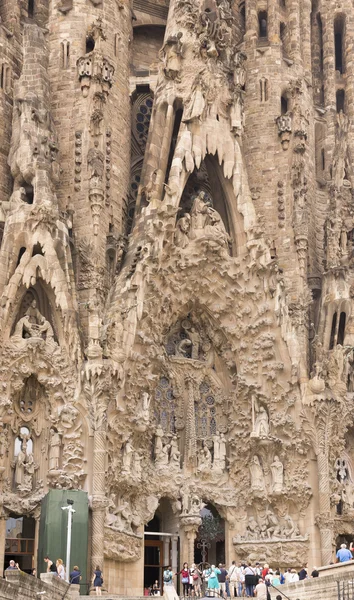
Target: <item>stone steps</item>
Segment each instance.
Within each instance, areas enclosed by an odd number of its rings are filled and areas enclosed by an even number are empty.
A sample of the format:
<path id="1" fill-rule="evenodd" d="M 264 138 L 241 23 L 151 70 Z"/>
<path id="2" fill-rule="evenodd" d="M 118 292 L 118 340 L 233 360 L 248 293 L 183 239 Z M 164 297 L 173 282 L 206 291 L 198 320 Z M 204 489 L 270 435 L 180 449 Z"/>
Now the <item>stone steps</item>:
<path id="1" fill-rule="evenodd" d="M 101 597 L 106 599 L 107 600 L 146 600 L 146 597 L 128 596 L 124 596 L 115 594 L 111 594 L 102 590 L 102 595 Z M 77 596 L 81 600 L 86 600 L 96 598 L 96 594 L 95 591 L 90 595 L 83 595 Z"/>

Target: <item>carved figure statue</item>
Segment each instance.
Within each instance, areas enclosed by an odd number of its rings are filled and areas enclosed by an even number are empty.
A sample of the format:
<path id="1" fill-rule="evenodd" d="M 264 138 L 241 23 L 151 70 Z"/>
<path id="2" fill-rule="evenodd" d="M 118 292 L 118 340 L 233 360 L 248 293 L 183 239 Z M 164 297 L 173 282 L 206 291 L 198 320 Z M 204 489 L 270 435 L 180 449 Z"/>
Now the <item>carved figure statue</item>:
<path id="1" fill-rule="evenodd" d="M 271 463 L 272 483 L 272 489 L 273 493 L 277 494 L 281 493 L 283 489 L 284 477 L 284 469 L 283 465 L 278 456 L 275 456 L 272 465 Z"/>
<path id="2" fill-rule="evenodd" d="M 253 539 L 259 539 L 260 537 L 260 527 L 256 520 L 252 515 L 251 517 L 249 517 L 248 523 L 246 529 L 246 539 L 252 540 Z"/>
<path id="3" fill-rule="evenodd" d="M 185 488 L 182 488 L 181 495 L 182 514 L 186 514 L 189 513 L 190 501 L 190 497 L 189 490 Z"/>
<path id="4" fill-rule="evenodd" d="M 202 451 L 198 454 L 198 471 L 203 472 L 209 472 L 211 468 L 212 464 L 212 456 L 210 451 L 208 447 L 204 441 Z"/>
<path id="5" fill-rule="evenodd" d="M 104 156 L 102 152 L 98 147 L 98 140 L 95 140 L 94 145 L 88 152 L 87 158 L 87 162 L 90 169 L 90 185 L 91 187 L 96 185 L 100 182 L 102 182 L 104 171 Z"/>
<path id="6" fill-rule="evenodd" d="M 185 123 L 188 123 L 196 120 L 201 121 L 203 116 L 206 104 L 205 99 L 205 85 L 203 80 L 203 76 L 200 72 L 197 76 L 192 86 L 191 94 L 185 108 L 182 121 Z"/>
<path id="7" fill-rule="evenodd" d="M 235 87 L 240 89 L 244 87 L 246 82 L 246 75 L 245 62 L 247 58 L 246 54 L 240 51 L 236 51 L 233 57 L 233 68 L 234 66 L 233 75 L 233 82 Z"/>
<path id="8" fill-rule="evenodd" d="M 174 35 L 169 36 L 160 52 L 160 57 L 162 58 L 164 66 L 163 69 L 166 78 L 171 79 L 178 79 L 178 75 L 181 67 L 182 51 L 183 48 L 181 40 L 183 36 L 182 31 Z"/>
<path id="9" fill-rule="evenodd" d="M 160 456 L 163 448 L 163 442 L 162 440 L 164 433 L 162 428 L 159 424 L 158 426 L 155 433 L 155 460 L 157 460 L 157 457 Z"/>
<path id="10" fill-rule="evenodd" d="M 15 483 L 16 487 L 17 487 L 21 486 L 24 481 L 25 467 L 26 455 L 24 450 L 23 449 L 23 444 L 22 442 L 20 450 L 16 458 L 15 467 Z"/>
<path id="11" fill-rule="evenodd" d="M 122 464 L 124 473 L 125 472 L 130 473 L 134 449 L 129 440 L 127 440 L 124 446 L 123 451 L 123 459 Z"/>
<path id="12" fill-rule="evenodd" d="M 337 479 L 341 482 L 339 483 L 344 483 L 348 478 L 348 472 L 347 463 L 345 459 L 337 458 L 335 464 L 336 473 Z"/>
<path id="13" fill-rule="evenodd" d="M 222 471 L 225 469 L 226 455 L 226 441 L 225 437 L 223 433 L 217 433 L 213 437 L 214 450 L 213 469 Z"/>
<path id="14" fill-rule="evenodd" d="M 12 340 L 17 342 L 24 338 L 40 338 L 45 339 L 47 343 L 54 343 L 54 333 L 51 325 L 40 312 L 37 307 L 37 303 L 35 299 L 33 299 L 24 316 L 20 319 L 16 325 Z"/>
<path id="15" fill-rule="evenodd" d="M 171 465 L 180 466 L 180 452 L 178 446 L 178 440 L 176 435 L 173 435 L 171 440 L 170 447 L 170 463 Z"/>
<path id="16" fill-rule="evenodd" d="M 259 409 L 255 422 L 254 433 L 256 438 L 257 437 L 268 437 L 269 435 L 269 420 L 268 415 L 264 407 L 262 405 Z"/>
<path id="17" fill-rule="evenodd" d="M 150 406 L 151 398 L 148 392 L 143 392 L 142 397 L 142 403 L 141 420 L 146 423 L 148 423 L 150 418 L 149 411 Z"/>
<path id="18" fill-rule="evenodd" d="M 251 490 L 258 492 L 265 492 L 265 483 L 263 470 L 260 463 L 258 456 L 254 455 L 252 459 L 250 464 L 251 484 Z"/>
<path id="19" fill-rule="evenodd" d="M 176 230 L 174 238 L 174 241 L 177 247 L 184 248 L 189 244 L 189 235 L 191 224 L 191 217 L 189 213 L 185 213 L 177 222 L 176 226 Z"/>
<path id="20" fill-rule="evenodd" d="M 225 226 L 219 213 L 212 207 L 211 202 L 208 196 L 204 191 L 200 191 L 193 199 L 192 207 L 190 212 L 191 220 L 191 227 L 189 235 L 190 239 L 206 238 L 211 238 L 216 241 L 221 245 L 228 245 L 230 238 L 226 230 Z"/>
<path id="21" fill-rule="evenodd" d="M 60 435 L 55 429 L 51 428 L 50 430 L 49 453 L 49 470 L 59 470 L 60 458 L 61 440 Z"/>
<path id="22" fill-rule="evenodd" d="M 298 528 L 295 524 L 293 520 L 290 515 L 286 515 L 284 518 L 285 523 L 286 523 L 283 529 L 282 533 L 285 538 L 291 538 L 289 539 L 295 538 L 300 536 L 300 533 Z"/>
<path id="23" fill-rule="evenodd" d="M 276 537 L 280 537 L 281 535 L 281 529 L 278 518 L 277 517 L 270 509 L 267 509 L 265 514 L 265 518 L 264 520 L 266 528 L 267 537 L 269 538 Z"/>

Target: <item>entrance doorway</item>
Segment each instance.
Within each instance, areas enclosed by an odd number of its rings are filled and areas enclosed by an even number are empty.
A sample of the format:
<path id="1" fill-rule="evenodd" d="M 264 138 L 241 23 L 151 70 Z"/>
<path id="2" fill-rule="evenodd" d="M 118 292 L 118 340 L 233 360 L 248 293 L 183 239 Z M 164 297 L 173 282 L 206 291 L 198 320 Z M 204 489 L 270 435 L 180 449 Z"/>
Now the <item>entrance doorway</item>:
<path id="1" fill-rule="evenodd" d="M 145 539 L 144 548 L 144 590 L 153 589 L 154 593 L 159 592 L 161 596 L 163 592 L 162 588 L 163 584 L 163 570 L 165 566 L 163 558 L 164 554 L 163 549 L 163 542 L 159 540 Z"/>
<path id="2" fill-rule="evenodd" d="M 5 569 L 9 565 L 9 561 L 12 560 L 19 564 L 20 569 L 25 572 L 30 574 L 34 566 L 35 532 L 35 519 L 30 517 L 20 516 L 11 513 L 7 520 L 6 525 L 5 554 Z"/>
<path id="3" fill-rule="evenodd" d="M 155 590 L 159 595 L 163 596 L 163 572 L 169 565 L 175 573 L 178 569 L 178 521 L 172 509 L 170 500 L 166 498 L 162 498 L 154 517 L 145 527 L 144 558 L 144 594 L 148 595 L 151 589 L 155 584 Z"/>
<path id="4" fill-rule="evenodd" d="M 217 565 L 221 563 L 225 564 L 225 522 L 220 516 L 216 508 L 212 504 L 208 504 L 201 510 L 200 514 L 202 522 L 199 528 L 195 544 L 195 562 L 198 564 L 208 563 Z"/>

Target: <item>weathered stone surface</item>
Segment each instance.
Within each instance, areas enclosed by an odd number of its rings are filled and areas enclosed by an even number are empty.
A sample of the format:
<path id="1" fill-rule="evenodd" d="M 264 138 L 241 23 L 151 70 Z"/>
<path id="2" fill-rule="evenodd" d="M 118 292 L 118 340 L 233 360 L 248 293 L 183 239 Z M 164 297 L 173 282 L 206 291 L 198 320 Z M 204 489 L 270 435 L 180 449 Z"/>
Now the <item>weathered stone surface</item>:
<path id="1" fill-rule="evenodd" d="M 239 2 L 228 0 L 90 0 L 24 3 L 4 1 L 0 8 L 1 85 L 0 94 L 0 458 L 2 526 L 10 514 L 39 517 L 42 498 L 49 489 L 86 489 L 91 501 L 91 568 L 101 565 L 109 592 L 141 595 L 143 587 L 144 528 L 157 514 L 171 544 L 164 543 L 165 561 L 177 568 L 177 541 L 180 536 L 180 559 L 193 562 L 202 509 L 211 503 L 225 521 L 225 560 L 255 558 L 286 566 L 329 564 L 339 540 L 352 535 L 354 515 L 354 428 L 352 407 L 354 390 L 353 267 L 353 67 L 351 42 L 354 32 L 351 1 L 343 0 L 339 15 L 335 2 Z M 0 531 L 0 557 L 4 554 L 4 526 Z"/>

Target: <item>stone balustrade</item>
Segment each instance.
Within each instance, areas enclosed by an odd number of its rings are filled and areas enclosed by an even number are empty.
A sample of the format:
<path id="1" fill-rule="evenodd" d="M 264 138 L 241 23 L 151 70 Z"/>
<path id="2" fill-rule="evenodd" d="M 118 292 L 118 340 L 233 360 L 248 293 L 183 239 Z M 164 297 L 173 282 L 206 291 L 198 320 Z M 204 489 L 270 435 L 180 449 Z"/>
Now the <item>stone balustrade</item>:
<path id="1" fill-rule="evenodd" d="M 37 578 L 18 570 L 5 571 L 6 580 L 0 579 L 0 596 L 1 600 L 33 600 L 33 598 L 41 598 L 44 600 L 61 600 L 65 597 L 68 600 L 72 600 L 79 596 L 79 585 L 70 585 L 53 574 L 49 573 L 41 574 L 40 579 Z"/>
<path id="2" fill-rule="evenodd" d="M 319 573 L 319 577 L 282 585 L 280 587 L 281 592 L 287 596 L 291 600 L 338 600 L 338 583 L 339 581 L 341 591 L 349 585 L 351 590 L 354 579 L 354 561 L 348 561 L 348 562 L 336 564 L 318 568 Z M 277 594 L 274 588 L 270 591 L 272 600 L 276 598 Z"/>

